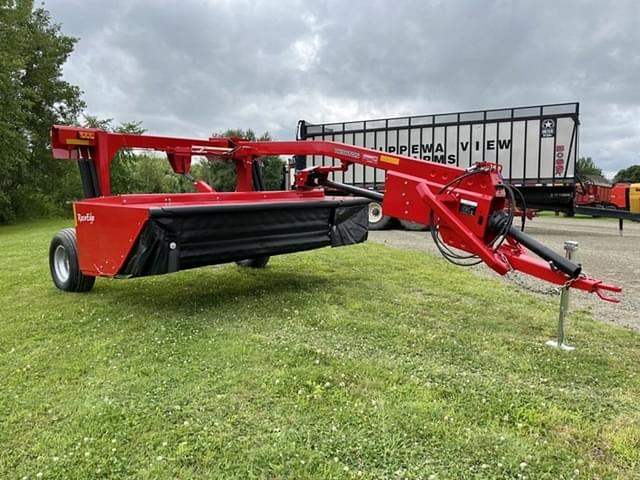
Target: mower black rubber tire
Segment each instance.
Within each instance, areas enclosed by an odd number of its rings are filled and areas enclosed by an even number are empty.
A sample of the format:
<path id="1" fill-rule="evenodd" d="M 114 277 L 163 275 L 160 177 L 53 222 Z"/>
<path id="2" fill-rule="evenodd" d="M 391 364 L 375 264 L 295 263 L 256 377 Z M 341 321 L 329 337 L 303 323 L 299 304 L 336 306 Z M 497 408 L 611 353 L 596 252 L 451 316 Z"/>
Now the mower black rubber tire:
<path id="1" fill-rule="evenodd" d="M 71 292 L 86 292 L 92 289 L 95 282 L 95 276 L 84 275 L 80 270 L 76 234 L 75 228 L 65 228 L 57 233 L 53 238 L 50 245 L 49 254 L 49 262 L 51 277 L 56 287 L 64 291 Z"/>
<path id="2" fill-rule="evenodd" d="M 249 268 L 265 268 L 270 258 L 269 256 L 261 256 L 263 257 L 258 257 L 247 259 L 236 261 L 236 264 L 242 267 Z"/>

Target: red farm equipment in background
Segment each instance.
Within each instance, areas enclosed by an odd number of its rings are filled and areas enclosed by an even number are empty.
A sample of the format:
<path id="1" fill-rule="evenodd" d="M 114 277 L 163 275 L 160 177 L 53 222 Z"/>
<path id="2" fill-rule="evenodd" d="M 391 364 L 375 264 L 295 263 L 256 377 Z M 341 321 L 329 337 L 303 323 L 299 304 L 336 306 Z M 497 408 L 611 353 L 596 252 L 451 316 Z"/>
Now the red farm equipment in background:
<path id="1" fill-rule="evenodd" d="M 640 192 L 640 184 L 635 184 L 628 182 L 619 182 L 613 185 L 595 182 L 587 180 L 578 184 L 576 190 L 575 204 L 579 207 L 593 207 L 615 209 L 627 211 L 633 214 L 640 214 L 640 197 L 637 192 Z"/>
<path id="2" fill-rule="evenodd" d="M 609 196 L 609 204 L 619 209 L 626 210 L 630 210 L 630 201 L 631 183 L 627 182 L 623 182 L 614 184 L 611 188 Z M 633 212 L 635 213 L 640 213 L 640 212 Z"/>
<path id="3" fill-rule="evenodd" d="M 591 182 L 585 182 L 576 189 L 576 197 L 575 201 L 576 205 L 600 207 L 607 207 L 610 205 L 611 189 L 611 185 L 593 183 Z"/>
<path id="4" fill-rule="evenodd" d="M 196 139 L 108 133 L 97 129 L 56 126 L 51 131 L 54 158 L 78 161 L 86 199 L 74 203 L 75 229 L 65 229 L 54 237 L 50 250 L 51 273 L 56 287 L 66 291 L 86 291 L 92 288 L 96 277 L 132 277 L 168 273 L 201 266 L 235 261 L 245 266 L 264 267 L 270 256 L 323 247 L 355 244 L 367 240 L 369 200 L 381 202 L 385 214 L 408 221 L 432 225 L 431 234 L 443 257 L 460 266 L 483 262 L 501 275 L 517 270 L 551 283 L 595 293 L 605 300 L 614 301 L 606 292 L 621 292 L 620 288 L 586 276 L 581 267 L 541 244 L 513 225 L 516 203 L 513 188 L 503 182 L 499 164 L 480 162 L 465 169 L 330 141 L 286 141 L 256 142 L 225 138 Z M 196 193 L 110 195 L 110 166 L 115 153 L 125 149 L 141 148 L 165 152 L 175 174 L 188 175 L 193 156 L 235 163 L 237 182 L 235 192 L 218 192 L 202 181 L 194 181 Z M 297 172 L 293 191 L 264 191 L 259 158 L 267 155 L 324 155 L 338 160 L 333 166 L 314 166 Z M 385 194 L 329 180 L 330 173 L 347 171 L 353 165 L 364 165 L 386 170 Z M 325 196 L 325 188 L 341 191 L 352 196 Z"/>

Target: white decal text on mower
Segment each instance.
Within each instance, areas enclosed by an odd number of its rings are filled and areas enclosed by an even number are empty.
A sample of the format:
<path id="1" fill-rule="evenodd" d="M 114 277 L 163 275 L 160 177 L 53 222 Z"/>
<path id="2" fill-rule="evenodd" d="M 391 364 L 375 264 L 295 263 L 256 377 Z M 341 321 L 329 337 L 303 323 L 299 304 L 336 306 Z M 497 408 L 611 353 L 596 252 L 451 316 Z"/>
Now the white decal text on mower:
<path id="1" fill-rule="evenodd" d="M 360 158 L 360 154 L 357 152 L 352 151 L 340 148 L 335 148 L 334 151 L 337 154 L 346 156 L 354 158 Z"/>
<path id="2" fill-rule="evenodd" d="M 93 224 L 95 220 L 95 216 L 90 212 L 83 214 L 78 213 L 77 215 L 77 219 L 79 223 L 89 223 Z"/>

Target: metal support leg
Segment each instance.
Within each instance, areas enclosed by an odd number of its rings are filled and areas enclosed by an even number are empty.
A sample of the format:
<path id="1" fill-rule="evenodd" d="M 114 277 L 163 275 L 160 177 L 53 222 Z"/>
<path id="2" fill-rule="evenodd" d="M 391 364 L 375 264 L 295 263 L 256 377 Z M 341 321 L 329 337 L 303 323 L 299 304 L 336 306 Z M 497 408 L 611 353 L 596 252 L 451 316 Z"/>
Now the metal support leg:
<path id="1" fill-rule="evenodd" d="M 546 345 L 552 347 L 561 349 L 567 351 L 571 351 L 575 349 L 575 347 L 565 343 L 565 337 L 566 319 L 568 312 L 570 291 L 569 287 L 563 287 L 561 290 L 559 317 L 558 326 L 558 336 L 557 340 L 550 340 L 546 342 Z M 574 241 L 565 241 L 564 245 L 565 255 L 568 260 L 574 260 L 573 253 L 578 249 L 578 243 Z"/>
<path id="2" fill-rule="evenodd" d="M 623 222 L 624 222 L 623 218 L 619 218 L 619 232 L 621 236 L 623 233 Z"/>

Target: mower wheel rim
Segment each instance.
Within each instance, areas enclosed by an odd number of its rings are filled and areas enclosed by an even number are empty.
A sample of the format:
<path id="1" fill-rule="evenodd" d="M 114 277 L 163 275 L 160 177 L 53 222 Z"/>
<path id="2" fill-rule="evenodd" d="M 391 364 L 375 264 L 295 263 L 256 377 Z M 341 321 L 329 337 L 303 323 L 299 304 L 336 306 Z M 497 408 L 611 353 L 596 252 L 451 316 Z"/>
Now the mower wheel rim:
<path id="1" fill-rule="evenodd" d="M 375 224 L 381 221 L 383 217 L 382 209 L 381 205 L 375 202 L 370 202 L 368 212 L 369 219 L 369 223 Z"/>
<path id="2" fill-rule="evenodd" d="M 65 282 L 69 279 L 70 273 L 69 257 L 66 248 L 62 245 L 58 245 L 55 250 L 54 255 L 54 269 L 57 277 L 61 282 Z"/>

